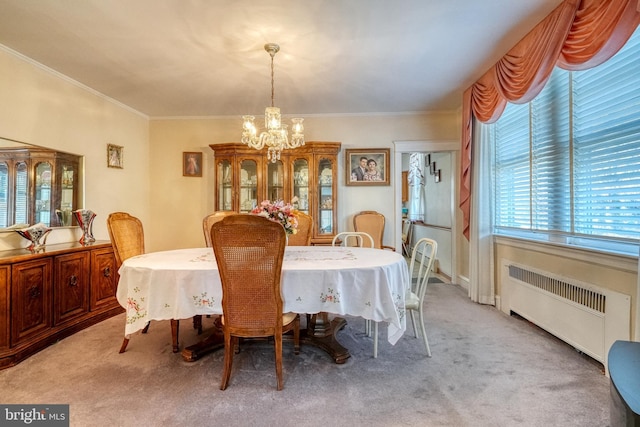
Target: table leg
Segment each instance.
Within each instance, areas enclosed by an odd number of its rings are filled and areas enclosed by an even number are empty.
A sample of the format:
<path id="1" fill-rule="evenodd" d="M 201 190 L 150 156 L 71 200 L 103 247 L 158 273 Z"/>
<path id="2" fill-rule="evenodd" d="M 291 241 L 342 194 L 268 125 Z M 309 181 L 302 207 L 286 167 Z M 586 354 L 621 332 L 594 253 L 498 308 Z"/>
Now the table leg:
<path id="1" fill-rule="evenodd" d="M 329 320 L 328 313 L 323 312 L 316 314 L 307 316 L 307 328 L 301 331 L 300 339 L 301 343 L 318 347 L 328 353 L 334 360 L 335 364 L 343 364 L 350 356 L 349 351 L 339 343 L 336 337 L 337 332 L 345 327 L 347 322 L 344 318 L 339 317 Z"/>
<path id="2" fill-rule="evenodd" d="M 205 355 L 213 351 L 224 348 L 224 335 L 222 328 L 220 316 L 218 316 L 214 321 L 214 326 L 210 335 L 205 339 L 183 349 L 182 354 L 183 359 L 188 362 L 193 362 Z"/>
<path id="3" fill-rule="evenodd" d="M 307 328 L 300 331 L 300 340 L 302 344 L 311 345 L 320 348 L 331 356 L 336 364 L 343 364 L 350 356 L 350 352 L 337 341 L 336 335 L 339 330 L 343 329 L 347 322 L 344 318 L 337 317 L 329 321 L 328 313 L 322 312 L 314 315 L 307 316 Z M 182 354 L 183 359 L 188 362 L 192 362 L 197 360 L 206 354 L 224 347 L 224 336 L 219 317 L 215 319 L 214 326 L 212 333 L 202 341 L 183 349 Z M 285 339 L 293 339 L 293 336 L 285 335 Z"/>

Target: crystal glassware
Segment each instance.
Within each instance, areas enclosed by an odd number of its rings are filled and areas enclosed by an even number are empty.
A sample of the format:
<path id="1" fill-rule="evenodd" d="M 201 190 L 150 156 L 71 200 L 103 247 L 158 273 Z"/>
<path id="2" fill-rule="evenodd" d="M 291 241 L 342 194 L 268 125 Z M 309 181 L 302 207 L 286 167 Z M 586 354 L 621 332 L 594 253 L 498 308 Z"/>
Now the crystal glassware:
<path id="1" fill-rule="evenodd" d="M 93 221 L 96 215 L 93 211 L 86 209 L 82 209 L 73 211 L 74 216 L 78 224 L 81 228 L 83 233 L 79 241 L 83 245 L 89 244 L 95 242 L 95 238 L 93 236 L 92 227 Z"/>
<path id="2" fill-rule="evenodd" d="M 42 248 L 43 248 L 46 242 L 46 238 L 48 234 L 52 229 L 43 224 L 44 223 L 39 223 L 29 227 L 15 230 L 19 234 L 24 238 L 30 241 L 32 243 L 26 248 L 33 252 L 37 251 Z"/>

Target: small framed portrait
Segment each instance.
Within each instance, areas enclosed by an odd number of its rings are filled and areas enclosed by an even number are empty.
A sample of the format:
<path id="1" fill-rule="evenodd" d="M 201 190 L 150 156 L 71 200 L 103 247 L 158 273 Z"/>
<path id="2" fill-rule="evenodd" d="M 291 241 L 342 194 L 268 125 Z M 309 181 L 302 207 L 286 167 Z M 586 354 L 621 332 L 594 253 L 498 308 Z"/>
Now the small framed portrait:
<path id="1" fill-rule="evenodd" d="M 111 168 L 118 168 L 123 169 L 123 147 L 111 144 L 107 144 L 107 166 Z"/>
<path id="2" fill-rule="evenodd" d="M 345 152 L 345 166 L 346 178 L 345 182 L 347 186 L 386 186 L 390 185 L 390 149 L 347 149 Z"/>
<path id="3" fill-rule="evenodd" d="M 202 177 L 202 166 L 203 156 L 202 152 L 183 152 L 183 176 L 190 177 Z"/>

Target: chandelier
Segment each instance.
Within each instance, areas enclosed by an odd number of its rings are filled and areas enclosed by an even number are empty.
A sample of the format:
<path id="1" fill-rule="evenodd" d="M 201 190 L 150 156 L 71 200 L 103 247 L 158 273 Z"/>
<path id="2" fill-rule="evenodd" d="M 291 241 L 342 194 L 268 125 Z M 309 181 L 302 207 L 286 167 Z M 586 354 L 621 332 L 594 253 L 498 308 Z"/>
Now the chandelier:
<path id="1" fill-rule="evenodd" d="M 264 44 L 264 48 L 271 58 L 271 106 L 265 109 L 265 130 L 258 135 L 257 129 L 254 121 L 255 117 L 250 115 L 243 116 L 243 129 L 241 142 L 255 149 L 260 150 L 266 147 L 268 148 L 267 155 L 268 159 L 272 162 L 279 160 L 283 149 L 292 149 L 304 145 L 304 130 L 302 118 L 292 118 L 291 139 L 286 126 L 281 123 L 281 116 L 280 109 L 274 106 L 274 56 L 280 49 L 279 45 L 272 43 Z"/>

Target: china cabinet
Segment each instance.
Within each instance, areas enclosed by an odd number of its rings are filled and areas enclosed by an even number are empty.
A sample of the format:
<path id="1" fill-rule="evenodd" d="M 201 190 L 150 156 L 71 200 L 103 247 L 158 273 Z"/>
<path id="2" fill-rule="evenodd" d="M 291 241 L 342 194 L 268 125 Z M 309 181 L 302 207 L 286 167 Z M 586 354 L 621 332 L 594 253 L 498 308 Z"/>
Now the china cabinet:
<path id="1" fill-rule="evenodd" d="M 48 226 L 66 226 L 71 225 L 72 217 L 71 212 L 77 208 L 78 188 L 79 156 L 41 148 L 5 148 L 0 151 L 0 229 L 15 224 L 28 224 L 43 223 Z"/>
<path id="2" fill-rule="evenodd" d="M 41 252 L 33 253 L 25 249 L 19 249 L 0 252 L 0 369 L 14 365 L 30 355 L 67 336 L 123 311 L 116 299 L 117 276 L 115 258 L 111 244 L 101 241 L 87 247 L 75 242 L 46 246 Z"/>
<path id="3" fill-rule="evenodd" d="M 312 245 L 330 244 L 337 231 L 337 194 L 338 154 L 342 144 L 338 142 L 324 142 L 310 141 L 303 146 L 295 149 L 283 151 L 280 159 L 274 163 L 267 159 L 266 150 L 258 151 L 240 143 L 211 144 L 210 148 L 214 151 L 216 184 L 215 193 L 215 210 L 223 211 L 249 212 L 263 200 L 281 200 L 288 202 L 297 199 L 293 204 L 297 209 L 312 216 L 314 220 Z"/>

